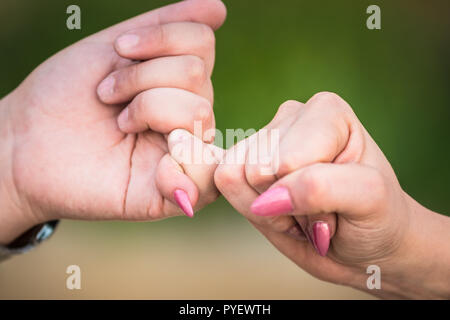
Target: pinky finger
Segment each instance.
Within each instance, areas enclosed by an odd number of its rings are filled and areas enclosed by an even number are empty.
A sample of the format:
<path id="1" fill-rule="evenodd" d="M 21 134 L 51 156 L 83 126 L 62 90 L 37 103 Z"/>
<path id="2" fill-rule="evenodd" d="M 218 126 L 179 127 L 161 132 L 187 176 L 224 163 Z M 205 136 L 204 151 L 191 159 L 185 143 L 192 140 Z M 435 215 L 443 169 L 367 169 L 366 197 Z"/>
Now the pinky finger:
<path id="1" fill-rule="evenodd" d="M 189 217 L 193 217 L 194 213 L 193 208 L 198 201 L 199 193 L 198 189 L 191 179 L 185 175 L 182 168 L 178 164 L 169 154 L 166 154 L 159 163 L 156 175 L 156 182 L 158 189 L 163 197 L 164 201 L 163 210 L 167 217 L 184 214 Z"/>
<path id="2" fill-rule="evenodd" d="M 301 227 L 302 230 L 318 254 L 325 257 L 327 253 L 331 244 L 331 240 L 334 235 L 336 231 L 336 224 L 337 218 L 335 213 L 326 213 L 310 216 L 295 216 L 295 218 Z"/>

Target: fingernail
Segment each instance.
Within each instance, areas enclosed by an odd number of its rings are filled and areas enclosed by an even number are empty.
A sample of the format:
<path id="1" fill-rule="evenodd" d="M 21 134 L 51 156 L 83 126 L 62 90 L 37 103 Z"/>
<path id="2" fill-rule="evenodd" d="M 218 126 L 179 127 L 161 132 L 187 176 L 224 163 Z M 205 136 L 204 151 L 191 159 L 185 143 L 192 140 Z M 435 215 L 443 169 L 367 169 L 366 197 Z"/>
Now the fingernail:
<path id="1" fill-rule="evenodd" d="M 297 240 L 306 241 L 308 241 L 308 239 L 306 235 L 303 231 L 299 225 L 295 225 L 291 227 L 287 232 L 288 235 Z"/>
<path id="2" fill-rule="evenodd" d="M 98 87 L 97 91 L 100 98 L 107 98 L 113 94 L 114 92 L 115 78 L 111 76 L 109 76 L 103 80 Z"/>
<path id="3" fill-rule="evenodd" d="M 120 50 L 128 50 L 134 47 L 138 44 L 140 39 L 138 35 L 132 34 L 126 34 L 121 36 L 116 40 L 116 44 L 117 46 Z"/>
<path id="4" fill-rule="evenodd" d="M 188 194 L 183 190 L 177 188 L 174 192 L 174 198 L 178 205 L 186 215 L 187 216 L 192 218 L 194 215 L 193 209 L 191 204 L 189 198 Z"/>
<path id="5" fill-rule="evenodd" d="M 118 125 L 120 129 L 123 129 L 128 121 L 129 111 L 129 110 L 130 109 L 126 108 L 119 114 L 118 119 Z"/>
<path id="6" fill-rule="evenodd" d="M 318 221 L 313 224 L 312 233 L 313 243 L 318 253 L 322 256 L 326 256 L 327 252 L 329 248 L 330 240 L 330 229 L 328 224 L 324 222 Z"/>
<path id="7" fill-rule="evenodd" d="M 277 187 L 270 189 L 263 193 L 252 203 L 251 208 L 251 212 L 256 215 L 263 216 L 267 216 L 278 215 L 288 213 L 293 211 L 293 207 L 289 193 L 288 189 L 284 187 Z"/>

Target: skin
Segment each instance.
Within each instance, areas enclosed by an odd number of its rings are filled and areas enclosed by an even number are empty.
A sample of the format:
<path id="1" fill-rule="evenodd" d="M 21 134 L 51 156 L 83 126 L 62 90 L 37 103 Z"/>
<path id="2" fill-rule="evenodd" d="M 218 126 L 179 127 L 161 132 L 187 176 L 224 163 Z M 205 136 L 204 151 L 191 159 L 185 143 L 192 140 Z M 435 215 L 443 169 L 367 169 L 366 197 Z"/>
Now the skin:
<path id="1" fill-rule="evenodd" d="M 266 129 L 280 132 L 278 161 L 270 154 L 258 154 L 260 162 L 270 159 L 277 169 L 273 174 L 262 174 L 262 166 L 249 161 L 259 142 L 257 135 L 241 142 L 225 152 L 192 135 L 194 121 L 201 121 L 205 130 L 215 127 L 211 109 L 213 94 L 210 78 L 214 61 L 214 37 L 211 30 L 220 26 L 225 18 L 225 9 L 220 1 L 191 0 L 142 15 L 87 38 L 62 51 L 38 67 L 16 90 L 0 101 L 0 244 L 7 244 L 31 226 L 53 219 L 96 219 L 153 220 L 181 214 L 173 198 L 174 189 L 181 188 L 188 193 L 190 201 L 198 208 L 214 200 L 218 195 L 215 185 L 233 206 L 246 217 L 283 253 L 306 271 L 323 280 L 366 290 L 367 266 L 377 264 L 382 271 L 382 289 L 369 292 L 385 298 L 450 298 L 450 219 L 424 208 L 403 191 L 388 161 L 361 124 L 347 103 L 333 93 L 319 93 L 304 104 L 292 100 L 284 103 Z M 288 191 L 289 210 L 262 216 L 252 214 L 251 205 L 264 192 L 280 187 Z M 319 255 L 311 243 L 313 224 L 319 221 L 325 223 L 330 230 L 331 244 L 326 256 Z M 186 156 L 192 148 L 199 145 L 204 163 L 194 163 Z M 140 42 L 133 47 L 127 47 L 121 35 L 140 36 Z M 248 160 L 243 164 L 235 163 L 237 156 Z"/>
<path id="2" fill-rule="evenodd" d="M 294 101 L 284 103 L 266 129 L 280 131 L 278 168 L 273 175 L 261 174 L 261 165 L 248 161 L 244 164 L 238 164 L 228 159 L 236 159 L 233 153 L 242 152 L 247 157 L 257 145 L 255 139 L 244 141 L 227 151 L 224 162 L 215 171 L 215 182 L 220 191 L 234 207 L 245 216 L 278 249 L 300 267 L 319 279 L 360 289 L 384 298 L 450 298 L 450 218 L 430 211 L 419 204 L 403 191 L 389 162 L 359 121 L 349 105 L 334 93 L 318 93 L 305 104 Z M 290 209 L 267 216 L 256 216 L 250 209 L 253 202 L 264 192 L 279 187 L 287 189 L 290 200 Z M 326 222 L 331 232 L 331 245 L 325 257 L 320 256 L 308 239 L 313 239 L 312 227 L 316 221 Z M 381 270 L 381 290 L 368 290 L 366 284 L 368 276 L 365 269 L 370 265 L 378 265 Z M 272 157 L 270 162 L 275 163 L 276 158 Z"/>
<path id="3" fill-rule="evenodd" d="M 124 220 L 149 221 L 183 214 L 173 199 L 174 189 L 179 188 L 187 192 L 193 206 L 199 208 L 218 195 L 209 184 L 201 191 L 196 184 L 170 156 L 166 137 L 173 129 L 182 128 L 192 132 L 194 121 L 200 121 L 205 129 L 214 128 L 214 118 L 212 109 L 213 91 L 210 79 L 214 62 L 214 31 L 225 21 L 226 9 L 220 0 L 188 0 L 155 10 L 121 23 L 82 40 L 56 54 L 38 67 L 12 92 L 0 101 L 0 244 L 7 244 L 31 227 L 51 219 Z M 115 79 L 114 90 L 98 84 L 109 75 Z M 127 44 L 122 35 L 138 36 L 140 41 L 133 46 Z"/>

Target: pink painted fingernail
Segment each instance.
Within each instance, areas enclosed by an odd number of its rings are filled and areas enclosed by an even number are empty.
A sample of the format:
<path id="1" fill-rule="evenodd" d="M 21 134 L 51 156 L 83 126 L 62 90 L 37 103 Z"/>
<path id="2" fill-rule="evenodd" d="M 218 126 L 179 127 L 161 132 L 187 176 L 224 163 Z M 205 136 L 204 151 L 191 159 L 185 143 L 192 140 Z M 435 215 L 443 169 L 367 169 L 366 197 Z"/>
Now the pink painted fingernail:
<path id="1" fill-rule="evenodd" d="M 105 99 L 113 95 L 114 91 L 115 79 L 113 76 L 109 76 L 103 80 L 98 87 L 97 92 L 100 98 Z"/>
<path id="2" fill-rule="evenodd" d="M 289 193 L 288 189 L 284 187 L 276 187 L 271 189 L 270 189 L 263 193 L 252 203 L 251 208 L 251 212 L 256 215 L 263 216 L 274 216 L 288 213 L 293 211 L 293 207 Z"/>
<path id="3" fill-rule="evenodd" d="M 139 42 L 140 39 L 138 35 L 132 34 L 126 34 L 121 36 L 116 40 L 116 44 L 120 51 L 121 50 L 129 50 L 136 46 Z"/>
<path id="4" fill-rule="evenodd" d="M 329 248 L 330 240 L 330 229 L 328 224 L 324 222 L 320 221 L 313 223 L 312 233 L 313 243 L 318 253 L 322 256 L 326 256 L 327 252 Z"/>
<path id="5" fill-rule="evenodd" d="M 187 216 L 191 218 L 195 215 L 194 214 L 192 206 L 190 202 L 188 194 L 183 190 L 177 188 L 174 192 L 174 198 L 178 205 L 186 215 Z"/>

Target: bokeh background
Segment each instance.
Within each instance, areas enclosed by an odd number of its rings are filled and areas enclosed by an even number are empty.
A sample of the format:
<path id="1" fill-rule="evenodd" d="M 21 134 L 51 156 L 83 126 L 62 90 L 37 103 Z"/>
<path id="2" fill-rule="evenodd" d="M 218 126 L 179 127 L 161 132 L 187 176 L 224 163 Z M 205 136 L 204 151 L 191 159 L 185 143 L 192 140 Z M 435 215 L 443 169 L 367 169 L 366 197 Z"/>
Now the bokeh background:
<path id="1" fill-rule="evenodd" d="M 270 120 L 281 103 L 288 99 L 306 100 L 318 91 L 334 91 L 346 99 L 391 162 L 404 189 L 425 206 L 442 213 L 449 214 L 450 164 L 449 140 L 450 100 L 450 2 L 409 0 L 385 1 L 280 0 L 276 1 L 243 0 L 227 0 L 228 16 L 225 26 L 217 32 L 217 61 L 213 78 L 216 96 L 215 109 L 218 128 L 260 128 Z M 223 299 L 364 299 L 372 297 L 352 289 L 324 283 L 309 276 L 280 254 L 222 199 L 202 210 L 195 219 L 175 218 L 156 223 L 84 222 L 64 221 L 52 240 L 29 254 L 15 258 L 0 265 L 0 298 L 52 298 L 77 299 L 82 298 Z M 125 19 L 166 4 L 171 1 L 137 0 L 129 1 L 1 0 L 0 5 L 0 98 L 17 86 L 33 68 L 57 51 L 86 36 Z M 80 265 L 82 272 L 82 291 L 70 291 L 65 288 L 66 267 L 72 264 Z M 66 27 L 66 7 L 77 3 L 82 9 L 82 31 L 69 31 Z M 371 3 L 381 6 L 382 30 L 367 30 L 366 25 L 366 9 Z"/>

